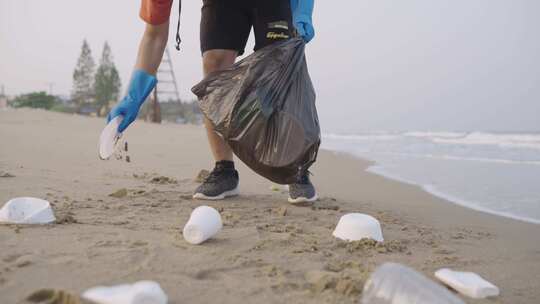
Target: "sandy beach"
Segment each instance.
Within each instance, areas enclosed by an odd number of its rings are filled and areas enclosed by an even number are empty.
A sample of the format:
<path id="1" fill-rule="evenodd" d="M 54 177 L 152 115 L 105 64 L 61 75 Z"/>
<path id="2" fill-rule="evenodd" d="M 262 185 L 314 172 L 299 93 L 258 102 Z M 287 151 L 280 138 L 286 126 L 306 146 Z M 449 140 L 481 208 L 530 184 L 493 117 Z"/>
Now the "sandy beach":
<path id="1" fill-rule="evenodd" d="M 213 165 L 202 126 L 135 123 L 123 137 L 129 144 L 129 160 L 98 160 L 97 140 L 104 123 L 104 119 L 25 109 L 0 111 L 0 170 L 15 177 L 0 177 L 0 204 L 18 196 L 32 196 L 48 199 L 53 205 L 59 223 L 41 226 L 0 225 L 0 303 L 16 303 L 33 291 L 44 287 L 58 288 L 79 293 L 92 286 L 124 283 L 147 279 L 159 282 L 173 303 L 358 303 L 364 281 L 375 267 L 386 261 L 401 262 L 432 277 L 435 270 L 445 267 L 476 272 L 499 287 L 502 295 L 489 300 L 463 299 L 468 303 L 538 303 L 540 296 L 540 226 L 473 211 L 432 196 L 418 187 L 393 181 L 364 171 L 370 162 L 323 150 L 311 171 L 321 199 L 313 206 L 303 207 L 288 205 L 286 191 L 271 191 L 272 183 L 256 175 L 240 164 L 241 196 L 218 202 L 194 201 L 190 194 L 197 184 L 195 178 L 201 169 L 211 169 Z M 360 212 L 372 215 L 381 221 L 385 240 L 381 246 L 366 242 L 346 243 L 335 240 L 331 234 L 340 216 L 349 212 Z M 203 204 L 218 208 L 224 221 L 224 228 L 215 238 L 199 246 L 189 245 L 182 237 L 182 229 L 192 209 Z"/>

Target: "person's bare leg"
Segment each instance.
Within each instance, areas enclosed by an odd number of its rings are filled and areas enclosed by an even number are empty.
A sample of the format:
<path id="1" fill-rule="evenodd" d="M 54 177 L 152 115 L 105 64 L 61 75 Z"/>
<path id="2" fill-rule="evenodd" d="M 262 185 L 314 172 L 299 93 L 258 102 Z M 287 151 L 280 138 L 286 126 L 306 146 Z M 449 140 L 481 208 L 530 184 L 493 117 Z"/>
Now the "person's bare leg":
<path id="1" fill-rule="evenodd" d="M 216 50 L 210 50 L 203 53 L 203 72 L 205 77 L 210 73 L 224 69 L 234 64 L 238 51 L 218 49 Z M 233 161 L 233 154 L 231 149 L 228 145 L 214 130 L 214 125 L 205 117 L 204 122 L 211 151 L 216 162 L 219 161 L 226 160 Z"/>

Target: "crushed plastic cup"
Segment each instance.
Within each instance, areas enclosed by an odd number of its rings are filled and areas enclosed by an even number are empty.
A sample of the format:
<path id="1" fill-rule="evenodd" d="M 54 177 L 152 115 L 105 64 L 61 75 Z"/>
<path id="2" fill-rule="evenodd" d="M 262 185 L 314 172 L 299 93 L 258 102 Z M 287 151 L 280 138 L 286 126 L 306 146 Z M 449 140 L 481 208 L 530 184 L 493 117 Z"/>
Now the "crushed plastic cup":
<path id="1" fill-rule="evenodd" d="M 494 285 L 475 273 L 471 272 L 466 272 L 454 271 L 450 269 L 444 268 L 436 271 L 435 273 L 435 277 L 445 284 L 462 294 L 472 298 L 479 299 L 499 295 L 499 288 Z"/>
<path id="2" fill-rule="evenodd" d="M 123 118 L 122 116 L 117 116 L 112 119 L 102 131 L 100 135 L 99 146 L 99 157 L 104 160 L 109 159 L 113 155 L 116 145 L 120 138 L 122 134 L 118 132 L 118 128 Z"/>
<path id="3" fill-rule="evenodd" d="M 348 241 L 356 241 L 365 238 L 369 238 L 380 242 L 384 241 L 382 233 L 381 226 L 378 220 L 369 215 L 360 213 L 350 213 L 342 216 L 333 232 L 333 236 L 340 239 Z"/>
<path id="4" fill-rule="evenodd" d="M 385 263 L 377 268 L 371 275 L 365 283 L 362 294 L 361 304 L 461 304 L 465 304 L 462 300 L 445 288 L 412 269 L 403 265 L 395 263 Z"/>
<path id="5" fill-rule="evenodd" d="M 0 210 L 0 222 L 3 222 L 19 224 L 45 224 L 54 222 L 56 219 L 50 204 L 48 201 L 42 199 L 30 197 L 20 197 L 9 200 Z"/>
<path id="6" fill-rule="evenodd" d="M 219 212 L 214 208 L 207 206 L 200 206 L 193 210 L 188 221 L 184 227 L 183 231 L 183 235 L 186 241 L 194 245 L 200 244 L 212 237 L 220 231 L 222 227 L 222 221 Z"/>
<path id="7" fill-rule="evenodd" d="M 107 287 L 108 286 L 99 286 L 87 290 L 81 295 L 85 299 L 100 304 L 166 304 L 168 300 L 167 296 L 158 283 L 151 281 L 140 281 L 133 284 L 126 284 Z"/>

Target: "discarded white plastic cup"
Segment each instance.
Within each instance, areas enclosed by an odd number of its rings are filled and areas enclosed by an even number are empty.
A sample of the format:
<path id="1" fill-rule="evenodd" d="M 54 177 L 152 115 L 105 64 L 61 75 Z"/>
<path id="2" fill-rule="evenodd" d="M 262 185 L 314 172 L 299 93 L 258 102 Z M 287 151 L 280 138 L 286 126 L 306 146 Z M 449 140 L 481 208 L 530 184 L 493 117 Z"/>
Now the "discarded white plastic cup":
<path id="1" fill-rule="evenodd" d="M 20 197 L 9 200 L 0 210 L 0 222 L 4 222 L 20 224 L 45 224 L 53 222 L 56 220 L 49 202 L 42 199 L 30 197 Z"/>
<path id="2" fill-rule="evenodd" d="M 341 217 L 333 233 L 333 236 L 340 239 L 348 241 L 356 241 L 365 238 L 373 239 L 379 242 L 383 242 L 383 237 L 381 227 L 379 221 L 370 215 L 358 213 L 349 213 Z"/>
<path id="3" fill-rule="evenodd" d="M 158 283 L 151 281 L 140 281 L 133 284 L 126 284 L 107 287 L 105 286 L 99 286 L 86 290 L 82 295 L 83 298 L 100 304 L 166 304 L 168 299 L 166 295 Z"/>
<path id="4" fill-rule="evenodd" d="M 133 285 L 134 293 L 132 303 L 135 304 L 166 304 L 168 299 L 166 295 L 158 283 L 151 281 L 139 281 Z"/>
<path id="5" fill-rule="evenodd" d="M 102 131 L 100 135 L 99 148 L 99 157 L 104 160 L 109 158 L 113 155 L 116 144 L 120 138 L 122 134 L 118 132 L 118 128 L 120 124 L 123 119 L 123 116 L 117 116 L 112 119 Z"/>
<path id="6" fill-rule="evenodd" d="M 193 210 L 190 217 L 183 230 L 183 235 L 186 241 L 192 244 L 199 244 L 205 241 L 210 238 L 216 234 L 221 230 L 222 226 L 222 222 L 221 217 L 218 211 L 211 207 L 207 206 L 200 206 Z"/>
<path id="7" fill-rule="evenodd" d="M 477 274 L 472 272 L 466 272 L 454 271 L 450 269 L 445 268 L 435 271 L 435 277 L 460 293 L 469 297 L 479 299 L 499 295 L 499 288 L 487 281 Z"/>

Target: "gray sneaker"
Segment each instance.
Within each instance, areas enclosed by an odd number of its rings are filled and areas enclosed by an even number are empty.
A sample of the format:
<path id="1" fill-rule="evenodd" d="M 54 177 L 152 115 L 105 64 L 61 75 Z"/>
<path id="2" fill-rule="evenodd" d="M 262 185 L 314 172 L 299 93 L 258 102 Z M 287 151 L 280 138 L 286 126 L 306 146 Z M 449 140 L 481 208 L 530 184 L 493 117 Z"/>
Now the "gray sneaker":
<path id="1" fill-rule="evenodd" d="M 296 184 L 289 184 L 289 196 L 288 201 L 292 204 L 300 204 L 311 203 L 317 200 L 318 198 L 316 191 L 314 187 L 309 178 L 309 172 L 301 174 Z"/>
<path id="2" fill-rule="evenodd" d="M 217 162 L 215 167 L 208 177 L 205 180 L 195 191 L 193 197 L 194 199 L 211 200 L 220 200 L 231 196 L 235 196 L 239 194 L 239 190 L 238 186 L 239 182 L 239 177 L 238 173 L 234 168 L 233 162 Z"/>

